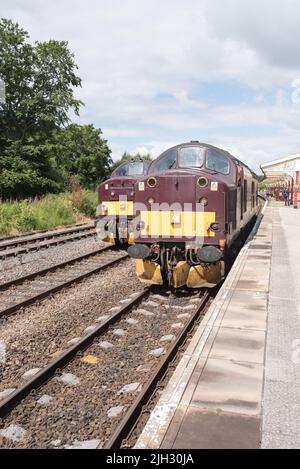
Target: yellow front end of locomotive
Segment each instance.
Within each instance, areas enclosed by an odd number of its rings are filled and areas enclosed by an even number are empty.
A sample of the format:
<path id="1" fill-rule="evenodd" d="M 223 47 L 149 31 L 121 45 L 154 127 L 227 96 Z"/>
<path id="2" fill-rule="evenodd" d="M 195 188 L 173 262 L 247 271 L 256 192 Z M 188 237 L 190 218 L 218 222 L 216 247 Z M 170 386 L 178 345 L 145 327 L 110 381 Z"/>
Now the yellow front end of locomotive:
<path id="1" fill-rule="evenodd" d="M 188 238 L 201 237 L 215 237 L 215 233 L 210 228 L 211 223 L 215 222 L 216 216 L 215 212 L 176 211 L 175 211 L 150 210 L 152 211 L 140 211 L 140 218 L 143 228 L 141 232 L 141 236 L 161 237 L 166 238 L 180 238 L 184 237 Z"/>
<path id="2" fill-rule="evenodd" d="M 186 285 L 189 288 L 201 288 L 206 287 L 211 288 L 218 284 L 224 277 L 224 261 L 219 261 L 215 263 L 203 266 L 201 265 L 191 266 L 185 261 L 179 261 L 173 270 L 172 276 L 174 288 L 179 288 Z M 148 260 L 136 259 L 136 272 L 139 279 L 144 283 L 158 285 L 163 285 L 163 279 L 160 265 L 154 261 Z"/>

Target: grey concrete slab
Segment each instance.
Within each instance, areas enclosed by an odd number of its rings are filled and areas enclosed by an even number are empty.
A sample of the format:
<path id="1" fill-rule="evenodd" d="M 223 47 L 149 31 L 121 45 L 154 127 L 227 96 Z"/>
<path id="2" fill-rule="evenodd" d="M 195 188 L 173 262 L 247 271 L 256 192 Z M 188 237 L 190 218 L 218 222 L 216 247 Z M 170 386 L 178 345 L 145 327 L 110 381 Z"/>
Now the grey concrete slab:
<path id="1" fill-rule="evenodd" d="M 230 306 L 226 311 L 221 326 L 226 327 L 246 329 L 266 330 L 267 306 L 267 301 L 266 297 L 262 298 L 258 297 L 257 292 L 236 290 L 231 299 Z"/>
<path id="2" fill-rule="evenodd" d="M 209 358 L 206 363 L 199 382 L 191 401 L 191 405 L 204 409 L 212 409 L 251 415 L 258 415 L 260 411 L 261 396 L 262 390 L 263 366 L 258 364 L 242 363 L 232 362 L 234 361 Z"/>
<path id="3" fill-rule="evenodd" d="M 260 421 L 257 417 L 252 417 L 220 412 L 209 412 L 189 407 L 185 414 L 173 444 L 172 448 L 177 449 L 251 449 L 259 448 L 260 426 Z"/>
<path id="4" fill-rule="evenodd" d="M 211 358 L 220 358 L 230 360 L 252 363 L 264 364 L 265 333 L 262 331 L 226 328 L 221 327 L 217 335 L 211 350 L 210 355 Z"/>
<path id="5" fill-rule="evenodd" d="M 255 279 L 253 279 L 253 275 L 250 274 L 252 273 L 246 272 L 240 279 L 236 284 L 236 288 L 242 290 L 263 291 L 268 291 L 268 283 L 266 280 L 266 274 L 265 274 L 261 272 L 259 277 Z"/>

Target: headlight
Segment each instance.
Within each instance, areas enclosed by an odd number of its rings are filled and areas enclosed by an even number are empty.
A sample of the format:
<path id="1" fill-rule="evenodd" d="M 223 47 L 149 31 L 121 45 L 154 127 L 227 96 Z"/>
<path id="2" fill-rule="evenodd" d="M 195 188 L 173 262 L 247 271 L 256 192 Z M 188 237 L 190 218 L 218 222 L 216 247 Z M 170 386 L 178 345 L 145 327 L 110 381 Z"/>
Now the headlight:
<path id="1" fill-rule="evenodd" d="M 147 185 L 151 188 L 152 188 L 156 187 L 157 183 L 157 181 L 155 177 L 150 177 L 147 181 Z"/>
<path id="2" fill-rule="evenodd" d="M 203 188 L 207 187 L 208 183 L 208 181 L 206 177 L 200 177 L 197 182 L 200 187 Z"/>
<path id="3" fill-rule="evenodd" d="M 208 202 L 208 199 L 206 197 L 202 197 L 201 199 L 200 197 L 199 203 L 203 206 L 207 206 Z"/>
<path id="4" fill-rule="evenodd" d="M 215 232 L 220 231 L 220 224 L 218 222 L 214 222 L 210 224 L 210 230 L 214 231 Z"/>

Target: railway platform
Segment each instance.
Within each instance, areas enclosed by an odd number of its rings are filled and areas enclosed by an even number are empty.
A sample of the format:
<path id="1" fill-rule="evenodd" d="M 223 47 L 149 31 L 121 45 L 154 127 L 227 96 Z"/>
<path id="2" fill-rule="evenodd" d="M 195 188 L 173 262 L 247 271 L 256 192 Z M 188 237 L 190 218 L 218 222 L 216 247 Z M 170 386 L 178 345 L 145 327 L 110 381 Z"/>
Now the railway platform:
<path id="1" fill-rule="evenodd" d="M 196 331 L 165 389 L 152 412 L 146 425 L 134 448 L 187 448 L 300 448 L 300 442 L 300 262 L 300 251 L 298 241 L 300 229 L 300 212 L 279 202 L 270 202 L 264 208 L 260 222 L 254 228 L 217 296 Z"/>

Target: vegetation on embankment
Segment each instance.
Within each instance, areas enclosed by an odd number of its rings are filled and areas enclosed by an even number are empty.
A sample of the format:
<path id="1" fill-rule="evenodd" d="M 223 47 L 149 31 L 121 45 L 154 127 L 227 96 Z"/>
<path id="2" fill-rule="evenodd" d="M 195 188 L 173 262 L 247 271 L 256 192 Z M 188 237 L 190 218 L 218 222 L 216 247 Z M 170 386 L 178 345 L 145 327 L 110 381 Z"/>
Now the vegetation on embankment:
<path id="1" fill-rule="evenodd" d="M 57 194 L 50 194 L 42 198 L 33 200 L 27 199 L 20 201 L 6 202 L 0 203 L 0 236 L 14 235 L 20 233 L 38 230 L 42 230 L 82 222 L 86 222 L 95 217 L 97 205 L 97 196 L 96 192 L 85 190 L 80 190 L 67 193 Z"/>

